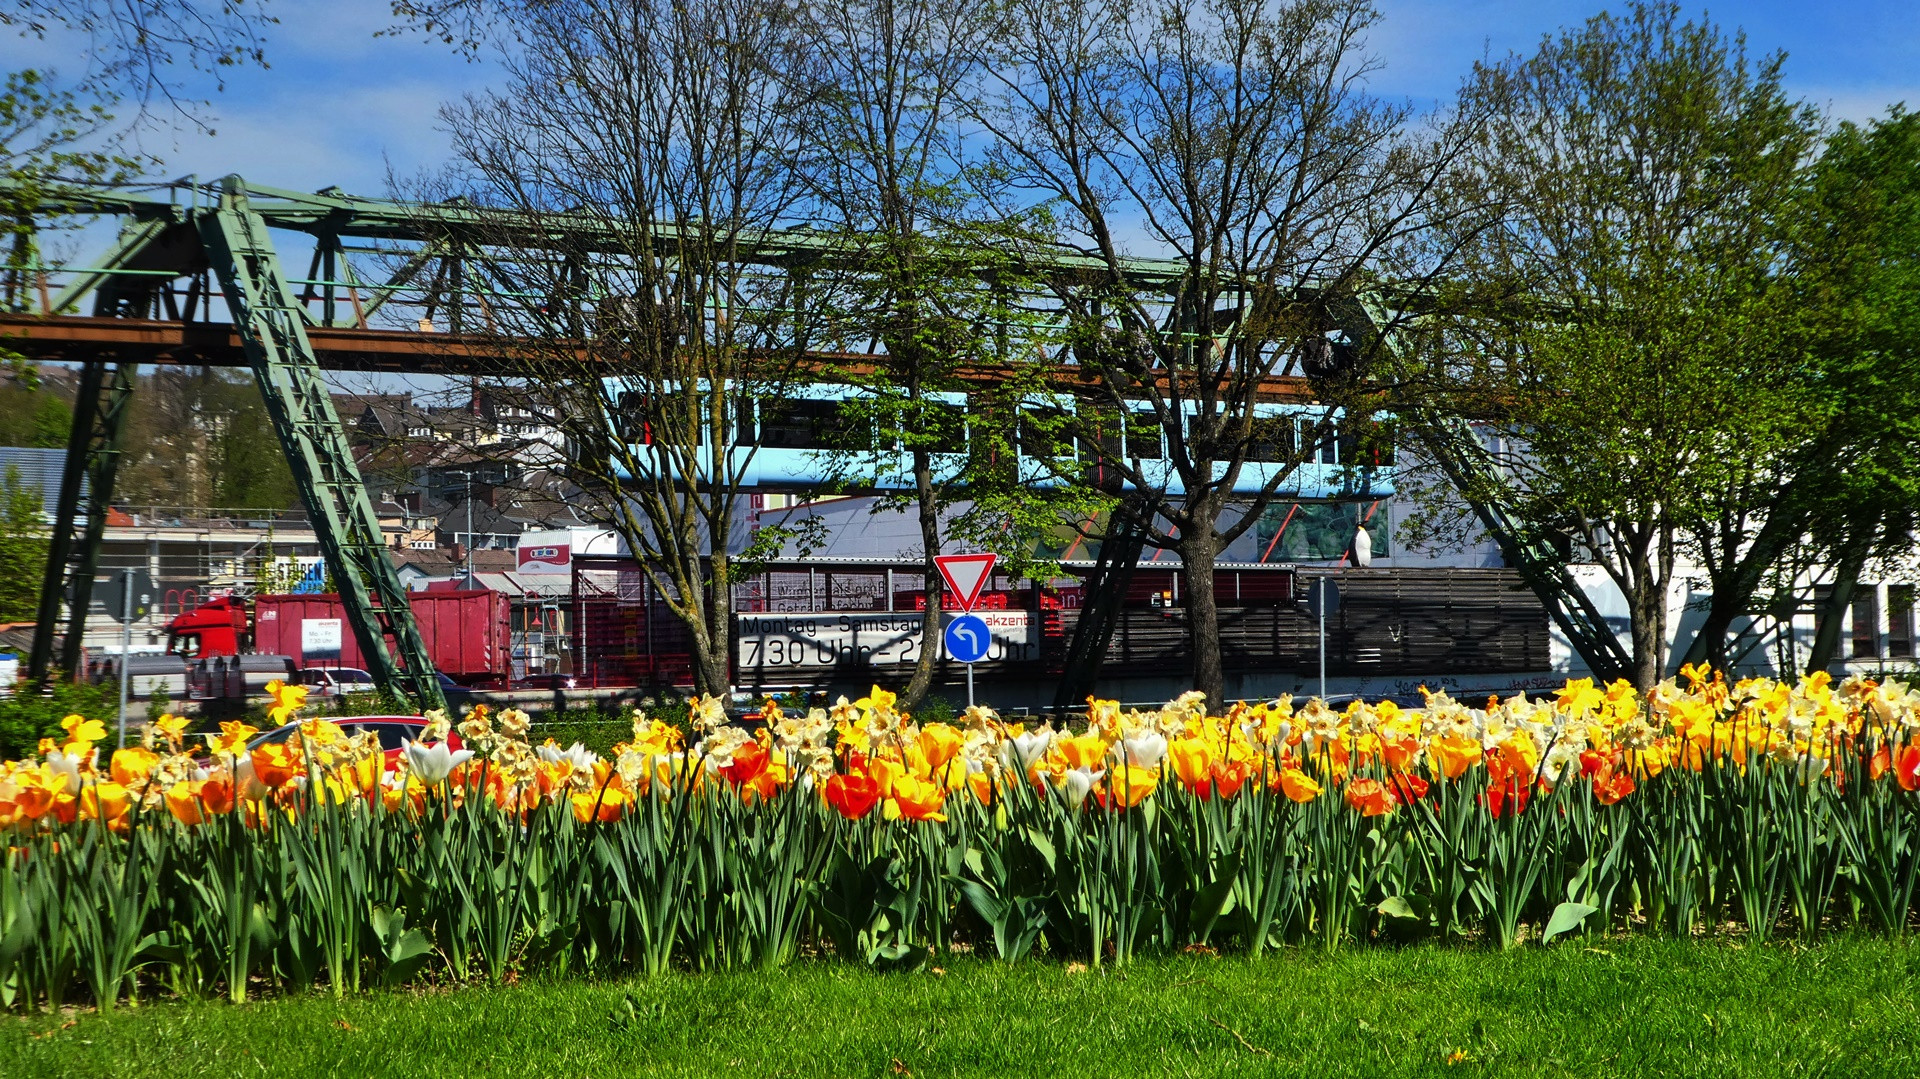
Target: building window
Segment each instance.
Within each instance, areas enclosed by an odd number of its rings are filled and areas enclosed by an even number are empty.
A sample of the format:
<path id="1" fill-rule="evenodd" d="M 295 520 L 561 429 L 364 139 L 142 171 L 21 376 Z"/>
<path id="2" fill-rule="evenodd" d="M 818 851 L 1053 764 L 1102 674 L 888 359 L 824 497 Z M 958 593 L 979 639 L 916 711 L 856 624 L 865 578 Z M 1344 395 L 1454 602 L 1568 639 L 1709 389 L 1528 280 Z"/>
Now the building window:
<path id="1" fill-rule="evenodd" d="M 1861 586 L 1852 603 L 1852 645 L 1851 654 L 1853 658 L 1878 658 L 1879 654 L 1877 638 L 1878 619 L 1876 590 L 1869 586 Z"/>
<path id="2" fill-rule="evenodd" d="M 1887 630 L 1886 645 L 1888 658 L 1911 658 L 1914 654 L 1914 607 L 1915 589 L 1913 585 L 1889 585 L 1888 590 Z"/>

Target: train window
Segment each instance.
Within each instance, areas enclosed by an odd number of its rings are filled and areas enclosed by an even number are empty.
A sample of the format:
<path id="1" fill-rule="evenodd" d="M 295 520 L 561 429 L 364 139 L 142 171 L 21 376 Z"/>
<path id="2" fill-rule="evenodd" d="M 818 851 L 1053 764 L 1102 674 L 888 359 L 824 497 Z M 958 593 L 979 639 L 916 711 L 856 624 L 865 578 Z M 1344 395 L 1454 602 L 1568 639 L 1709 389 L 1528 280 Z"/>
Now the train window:
<path id="1" fill-rule="evenodd" d="M 912 436 L 908 441 L 909 448 L 923 448 L 935 454 L 955 454 L 967 452 L 966 413 L 964 406 L 953 403 L 933 401 L 923 401 L 909 406 L 903 417 Z"/>
<path id="2" fill-rule="evenodd" d="M 1118 459 L 1123 456 L 1120 415 L 1116 412 L 1106 410 L 1082 409 L 1078 418 L 1076 440 L 1081 460 L 1089 462 Z"/>
<path id="3" fill-rule="evenodd" d="M 1303 419 L 1301 425 L 1302 446 L 1309 452 L 1305 455 L 1309 461 L 1317 459 L 1322 464 L 1339 464 L 1339 440 L 1337 427 L 1330 421 Z"/>
<path id="4" fill-rule="evenodd" d="M 1291 461 L 1295 453 L 1295 426 L 1292 417 L 1257 416 L 1252 420 L 1247 459 L 1254 462 L 1281 463 Z"/>
<path id="5" fill-rule="evenodd" d="M 1144 460 L 1158 460 L 1163 457 L 1162 434 L 1161 425 L 1153 412 L 1129 412 L 1126 441 L 1126 450 L 1128 458 Z"/>
<path id="6" fill-rule="evenodd" d="M 756 410 L 762 403 L 746 397 L 736 397 L 731 402 L 734 419 L 734 441 L 737 446 L 753 446 L 757 435 Z"/>
<path id="7" fill-rule="evenodd" d="M 614 424 L 618 436 L 629 445 L 646 445 L 652 443 L 652 432 L 649 414 L 649 399 L 645 394 L 629 391 L 619 393 Z"/>
<path id="8" fill-rule="evenodd" d="M 1058 409 L 1030 409 L 1021 412 L 1016 435 L 1017 447 L 1021 455 L 1038 458 L 1057 458 L 1071 455 L 1071 444 L 1065 433 L 1067 422 L 1065 413 Z"/>
<path id="9" fill-rule="evenodd" d="M 866 415 L 849 416 L 839 400 L 787 400 L 778 402 L 761 401 L 760 446 L 772 449 L 844 449 L 867 450 L 873 447 L 872 424 Z"/>

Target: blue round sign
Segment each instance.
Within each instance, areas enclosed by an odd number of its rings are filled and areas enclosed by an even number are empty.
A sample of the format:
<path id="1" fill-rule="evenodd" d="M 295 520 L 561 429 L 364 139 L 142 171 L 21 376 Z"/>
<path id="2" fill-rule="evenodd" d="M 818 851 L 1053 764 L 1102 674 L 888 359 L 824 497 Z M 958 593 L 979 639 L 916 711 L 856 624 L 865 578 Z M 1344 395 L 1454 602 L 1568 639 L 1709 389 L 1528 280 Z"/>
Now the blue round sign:
<path id="1" fill-rule="evenodd" d="M 948 655 L 955 661 L 970 664 L 980 661 L 987 656 L 992 640 L 990 629 L 982 618 L 969 613 L 959 616 L 946 627 L 944 638 Z"/>

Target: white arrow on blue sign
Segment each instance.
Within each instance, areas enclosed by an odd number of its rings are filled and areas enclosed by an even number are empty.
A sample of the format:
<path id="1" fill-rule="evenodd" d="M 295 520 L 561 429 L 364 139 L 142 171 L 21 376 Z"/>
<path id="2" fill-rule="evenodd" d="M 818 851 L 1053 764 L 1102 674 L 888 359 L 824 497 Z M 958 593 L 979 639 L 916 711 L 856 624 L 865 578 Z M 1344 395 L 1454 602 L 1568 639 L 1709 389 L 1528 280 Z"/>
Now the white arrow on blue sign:
<path id="1" fill-rule="evenodd" d="M 964 614 L 954 619 L 947 627 L 944 636 L 947 654 L 957 662 L 972 664 L 985 658 L 990 648 L 992 639 L 990 630 L 984 620 L 974 614 Z"/>

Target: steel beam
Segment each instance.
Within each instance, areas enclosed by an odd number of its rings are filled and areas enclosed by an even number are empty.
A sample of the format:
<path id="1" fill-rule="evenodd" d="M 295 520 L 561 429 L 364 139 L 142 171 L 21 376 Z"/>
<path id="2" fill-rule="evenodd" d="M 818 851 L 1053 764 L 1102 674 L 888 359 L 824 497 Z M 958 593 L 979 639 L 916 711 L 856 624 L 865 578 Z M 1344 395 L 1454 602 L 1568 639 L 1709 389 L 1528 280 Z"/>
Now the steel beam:
<path id="1" fill-rule="evenodd" d="M 29 679 L 38 682 L 55 667 L 54 632 L 62 624 L 61 607 L 64 599 L 68 609 L 57 666 L 69 674 L 76 672 L 82 659 L 83 637 L 103 534 L 121 452 L 121 440 L 134 381 L 135 364 L 123 362 L 111 367 L 97 360 L 84 365 L 77 394 L 40 597 L 28 667 Z M 83 515 L 81 490 L 86 489 Z"/>
<path id="2" fill-rule="evenodd" d="M 192 215 L 209 259 L 223 287 L 237 328 L 357 641 L 377 683 L 416 702 L 422 708 L 443 708 L 446 704 L 404 590 L 387 556 L 381 530 L 307 333 L 303 309 L 285 276 L 264 220 L 252 208 L 243 182 L 236 176 L 223 180 L 217 206 Z"/>

